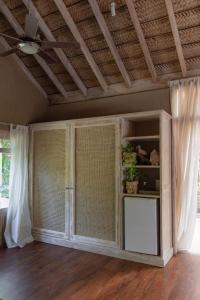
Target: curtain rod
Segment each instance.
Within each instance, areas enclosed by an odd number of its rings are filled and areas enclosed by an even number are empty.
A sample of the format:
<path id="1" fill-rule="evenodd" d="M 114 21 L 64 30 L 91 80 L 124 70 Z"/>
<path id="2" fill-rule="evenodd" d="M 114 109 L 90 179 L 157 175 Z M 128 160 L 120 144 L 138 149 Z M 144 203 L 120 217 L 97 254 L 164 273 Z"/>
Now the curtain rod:
<path id="1" fill-rule="evenodd" d="M 188 76 L 180 78 L 179 78 L 168 80 L 168 84 L 169 86 L 171 82 L 175 82 L 178 81 L 176 82 L 183 80 L 190 80 L 200 78 L 200 76 L 199 75 L 196 75 L 192 76 Z"/>

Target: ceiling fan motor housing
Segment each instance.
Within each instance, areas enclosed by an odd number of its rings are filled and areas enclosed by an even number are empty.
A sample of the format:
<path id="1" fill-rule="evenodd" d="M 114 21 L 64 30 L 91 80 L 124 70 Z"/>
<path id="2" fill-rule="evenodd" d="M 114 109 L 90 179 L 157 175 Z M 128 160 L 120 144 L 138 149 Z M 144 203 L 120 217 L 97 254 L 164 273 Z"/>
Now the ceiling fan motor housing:
<path id="1" fill-rule="evenodd" d="M 40 46 L 38 43 L 34 42 L 23 42 L 25 41 L 21 42 L 18 45 L 19 51 L 20 49 L 23 53 L 32 55 L 38 53 Z"/>

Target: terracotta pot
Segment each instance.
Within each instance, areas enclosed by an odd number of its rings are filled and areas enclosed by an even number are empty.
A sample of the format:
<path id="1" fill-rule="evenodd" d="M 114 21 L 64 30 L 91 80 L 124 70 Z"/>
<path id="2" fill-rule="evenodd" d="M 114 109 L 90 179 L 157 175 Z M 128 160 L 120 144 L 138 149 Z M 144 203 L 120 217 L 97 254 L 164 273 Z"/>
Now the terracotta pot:
<path id="1" fill-rule="evenodd" d="M 136 181 L 129 182 L 127 180 L 126 185 L 126 190 L 128 194 L 137 194 L 138 192 L 138 183 L 140 182 Z"/>

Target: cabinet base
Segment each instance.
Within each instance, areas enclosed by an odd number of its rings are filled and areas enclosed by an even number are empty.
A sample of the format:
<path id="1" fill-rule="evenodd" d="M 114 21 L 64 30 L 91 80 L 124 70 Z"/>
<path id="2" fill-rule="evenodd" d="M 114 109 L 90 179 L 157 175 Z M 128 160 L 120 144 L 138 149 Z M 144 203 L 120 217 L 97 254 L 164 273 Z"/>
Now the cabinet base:
<path id="1" fill-rule="evenodd" d="M 52 233 L 49 233 L 38 230 L 33 230 L 33 232 L 34 240 L 55 245 L 62 246 L 79 250 L 87 251 L 90 252 L 113 257 L 132 261 L 146 264 L 159 267 L 163 267 L 166 265 L 173 255 L 173 248 L 170 248 L 168 252 L 165 256 L 164 258 L 160 256 L 156 256 L 143 254 L 135 253 L 124 250 L 103 246 L 97 246 L 93 244 L 92 245 L 87 243 L 74 241 L 69 240 L 65 238 Z"/>

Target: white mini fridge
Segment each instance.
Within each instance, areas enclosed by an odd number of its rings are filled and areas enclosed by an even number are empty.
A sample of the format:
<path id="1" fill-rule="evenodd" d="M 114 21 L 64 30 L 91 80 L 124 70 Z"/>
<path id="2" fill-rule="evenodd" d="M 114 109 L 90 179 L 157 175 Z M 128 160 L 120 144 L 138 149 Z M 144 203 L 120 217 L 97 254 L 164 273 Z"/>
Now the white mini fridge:
<path id="1" fill-rule="evenodd" d="M 124 226 L 125 234 L 125 250 L 130 251 L 146 254 L 157 255 L 159 254 L 159 220 L 158 199 L 153 198 L 131 197 L 124 197 L 124 216 L 125 222 Z"/>

